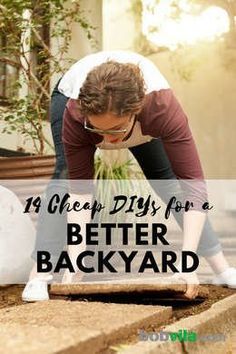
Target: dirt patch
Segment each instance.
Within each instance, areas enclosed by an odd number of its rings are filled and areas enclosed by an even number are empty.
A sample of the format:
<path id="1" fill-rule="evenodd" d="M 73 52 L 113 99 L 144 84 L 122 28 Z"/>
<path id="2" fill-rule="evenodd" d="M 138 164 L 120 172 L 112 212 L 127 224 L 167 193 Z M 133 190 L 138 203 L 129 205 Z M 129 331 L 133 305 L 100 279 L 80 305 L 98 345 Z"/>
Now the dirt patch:
<path id="1" fill-rule="evenodd" d="M 191 304 L 180 304 L 180 306 L 174 306 L 173 310 L 174 314 L 174 320 L 176 320 L 193 315 L 195 315 L 201 312 L 206 310 L 212 306 L 212 304 L 226 297 L 236 293 L 236 289 L 229 289 L 229 288 L 210 285 L 205 285 L 204 287 L 208 288 L 209 292 L 209 295 L 207 299 L 206 299 L 202 302 L 196 303 L 192 302 Z"/>
<path id="2" fill-rule="evenodd" d="M 0 285 L 0 309 L 8 307 L 15 306 L 23 304 L 23 302 L 21 298 L 21 294 L 23 290 L 24 286 L 22 285 L 8 285 L 10 286 L 5 286 L 1 287 Z"/>
<path id="3" fill-rule="evenodd" d="M 172 306 L 175 318 L 176 321 L 181 318 L 199 313 L 209 308 L 214 303 L 222 299 L 235 293 L 236 289 L 231 289 L 210 285 L 204 285 L 203 287 L 209 290 L 209 295 L 207 299 L 196 299 L 192 301 L 175 298 L 168 298 L 168 294 L 165 294 L 165 298 L 161 298 L 161 294 L 157 297 L 152 293 L 139 294 L 133 293 L 128 294 L 126 293 L 121 293 L 109 295 L 105 295 L 75 296 L 65 296 L 61 297 L 55 296 L 51 296 L 52 299 L 65 299 L 73 301 L 79 300 L 80 301 L 98 301 L 110 303 L 114 302 L 117 303 L 130 303 L 139 304 Z M 24 287 L 23 285 L 10 285 L 12 286 L 0 287 L 0 308 L 2 308 L 20 305 L 24 303 L 20 297 Z"/>

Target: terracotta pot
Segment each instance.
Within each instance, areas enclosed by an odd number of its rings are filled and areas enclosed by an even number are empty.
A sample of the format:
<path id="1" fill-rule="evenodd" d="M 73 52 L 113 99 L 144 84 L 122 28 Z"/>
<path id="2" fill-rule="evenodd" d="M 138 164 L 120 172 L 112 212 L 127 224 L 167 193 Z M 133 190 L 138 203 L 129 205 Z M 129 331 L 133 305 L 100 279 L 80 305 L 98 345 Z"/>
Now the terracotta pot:
<path id="1" fill-rule="evenodd" d="M 55 155 L 49 155 L 47 156 L 29 156 L 11 157 L 7 157 L 0 158 L 0 180 L 19 179 L 42 179 L 46 178 L 47 179 L 51 177 L 53 173 L 55 164 Z"/>

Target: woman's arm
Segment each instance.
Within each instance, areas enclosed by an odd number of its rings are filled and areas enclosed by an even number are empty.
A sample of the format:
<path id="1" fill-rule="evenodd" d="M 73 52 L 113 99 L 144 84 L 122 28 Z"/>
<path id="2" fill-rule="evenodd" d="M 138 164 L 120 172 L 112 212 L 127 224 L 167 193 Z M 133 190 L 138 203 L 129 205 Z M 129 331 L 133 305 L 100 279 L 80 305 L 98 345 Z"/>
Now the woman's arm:
<path id="1" fill-rule="evenodd" d="M 183 242 L 182 249 L 195 252 L 196 253 L 206 217 L 206 212 L 202 209 L 202 205 L 207 199 L 207 192 L 202 169 L 199 157 L 195 143 L 189 126 L 187 117 L 178 101 L 170 88 L 152 93 L 153 96 L 149 103 L 148 110 L 150 132 L 155 132 L 155 137 L 161 137 L 164 146 L 174 172 L 177 178 L 184 181 L 180 182 L 184 191 L 185 199 L 194 202 L 194 209 L 184 213 L 183 224 Z M 186 274 L 185 279 L 188 285 L 186 296 L 191 298 L 196 296 L 196 286 L 191 283 L 197 283 L 197 277 Z"/>
<path id="2" fill-rule="evenodd" d="M 94 156 L 96 149 L 95 145 L 91 143 L 81 123 L 73 118 L 68 109 L 67 106 L 64 113 L 63 122 L 62 139 L 64 148 L 65 158 L 66 159 L 69 176 L 70 179 L 75 180 L 92 180 L 94 176 Z"/>
<path id="3" fill-rule="evenodd" d="M 94 156 L 96 148 L 85 137 L 82 125 L 72 117 L 68 109 L 68 108 L 65 109 L 63 123 L 63 134 L 62 141 L 63 139 L 64 151 L 68 170 L 70 186 L 70 203 L 73 205 L 75 201 L 79 201 L 83 205 L 87 202 L 92 203 L 92 194 L 91 190 L 92 186 L 91 180 L 93 179 L 94 171 Z M 68 214 L 68 223 L 79 223 L 81 227 L 81 234 L 85 236 L 85 225 L 90 222 L 91 212 L 88 210 L 81 210 L 79 213 L 75 211 L 70 211 Z M 68 252 L 74 268 L 77 269 L 76 260 L 79 253 L 83 252 L 87 248 L 84 240 L 81 244 L 68 246 Z M 63 277 L 63 282 L 68 283 L 72 282 L 73 273 L 66 271 Z"/>

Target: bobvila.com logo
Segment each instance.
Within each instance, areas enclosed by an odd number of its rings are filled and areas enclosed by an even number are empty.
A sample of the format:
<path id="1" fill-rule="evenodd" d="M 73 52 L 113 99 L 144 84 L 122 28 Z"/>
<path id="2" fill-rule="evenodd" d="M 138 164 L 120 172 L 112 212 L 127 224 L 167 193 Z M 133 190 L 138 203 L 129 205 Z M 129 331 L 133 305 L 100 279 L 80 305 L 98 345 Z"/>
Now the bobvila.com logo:
<path id="1" fill-rule="evenodd" d="M 177 332 L 169 332 L 165 331 L 155 332 L 147 332 L 143 330 L 139 330 L 139 340 L 144 341 L 166 341 L 170 340 L 174 342 L 174 341 L 185 342 L 208 341 L 225 341 L 225 335 L 221 333 L 215 334 L 210 334 L 198 336 L 196 332 L 190 331 L 186 329 L 181 329 Z"/>
<path id="2" fill-rule="evenodd" d="M 169 341 L 167 340 L 176 341 L 181 341 L 187 342 L 185 341 L 194 342 L 197 340 L 197 336 L 195 332 L 189 332 L 188 330 L 184 329 L 182 330 L 177 331 L 179 332 L 167 332 L 163 331 L 157 332 L 147 332 L 143 330 L 139 331 L 139 340 L 144 341 L 150 340 L 153 341 Z"/>

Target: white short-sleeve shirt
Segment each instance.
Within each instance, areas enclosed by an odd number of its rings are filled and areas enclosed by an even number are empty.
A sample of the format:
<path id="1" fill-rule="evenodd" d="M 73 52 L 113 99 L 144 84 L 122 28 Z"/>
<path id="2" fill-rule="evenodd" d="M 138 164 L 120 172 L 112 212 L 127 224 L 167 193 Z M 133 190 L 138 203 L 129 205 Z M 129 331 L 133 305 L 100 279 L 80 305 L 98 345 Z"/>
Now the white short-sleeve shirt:
<path id="1" fill-rule="evenodd" d="M 141 70 L 142 71 L 146 87 L 146 93 L 163 89 L 168 89 L 169 85 L 167 81 L 164 77 L 160 72 L 153 62 L 141 55 L 133 52 L 127 51 L 101 51 L 87 56 L 81 59 L 73 65 L 71 67 L 63 76 L 59 84 L 58 88 L 61 93 L 70 98 L 77 99 L 81 88 L 86 78 L 88 73 L 95 67 L 109 60 L 113 60 L 122 63 L 132 63 L 138 65 Z"/>

